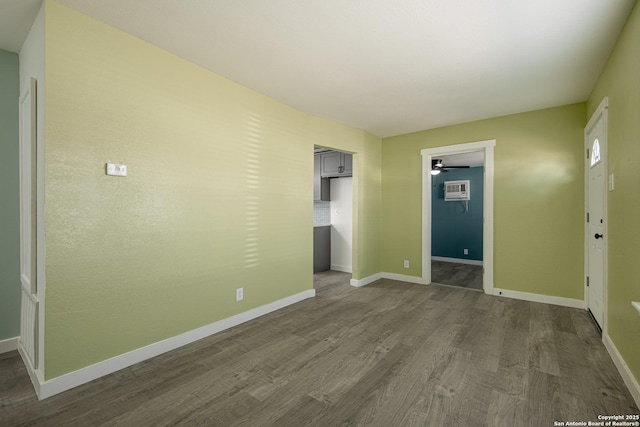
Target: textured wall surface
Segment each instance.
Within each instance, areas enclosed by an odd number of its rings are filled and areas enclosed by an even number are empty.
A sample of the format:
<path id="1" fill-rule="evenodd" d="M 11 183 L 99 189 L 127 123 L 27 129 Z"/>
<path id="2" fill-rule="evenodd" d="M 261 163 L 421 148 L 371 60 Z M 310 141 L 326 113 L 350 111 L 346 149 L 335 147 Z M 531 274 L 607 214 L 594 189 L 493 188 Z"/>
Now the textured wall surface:
<path id="1" fill-rule="evenodd" d="M 383 195 L 381 240 L 382 271 L 421 276 L 421 149 L 492 139 L 496 139 L 495 155 L 494 240 L 494 287 L 546 295 L 583 299 L 583 173 L 583 129 L 585 125 L 585 103 L 501 117 L 383 139 Z M 402 259 L 410 259 L 410 270 L 402 270 Z"/>
<path id="2" fill-rule="evenodd" d="M 640 380 L 640 318 L 637 311 L 631 307 L 631 301 L 640 301 L 640 265 L 638 258 L 640 243 L 640 227 L 637 222 L 640 207 L 640 4 L 636 5 L 588 101 L 587 118 L 591 116 L 606 95 L 609 99 L 608 124 L 608 145 L 609 149 L 608 172 L 615 175 L 615 190 L 608 193 L 609 245 L 608 262 L 608 333 L 636 378 Z"/>
<path id="3" fill-rule="evenodd" d="M 16 337 L 20 335 L 20 226 L 19 183 L 19 78 L 18 55 L 0 49 L 0 209 L 0 341 Z"/>
<path id="4" fill-rule="evenodd" d="M 378 225 L 381 140 L 364 132 L 305 114 L 234 83 L 146 43 L 49 0 L 46 11 L 47 64 L 46 177 L 47 282 L 45 375 L 47 379 L 312 288 L 312 191 L 314 143 L 355 153 L 355 183 L 361 209 L 355 227 L 361 238 L 360 266 L 353 275 L 378 273 Z M 123 178 L 104 175 L 107 161 L 128 165 L 128 176 Z M 235 288 L 244 287 L 244 301 L 235 303 Z"/>

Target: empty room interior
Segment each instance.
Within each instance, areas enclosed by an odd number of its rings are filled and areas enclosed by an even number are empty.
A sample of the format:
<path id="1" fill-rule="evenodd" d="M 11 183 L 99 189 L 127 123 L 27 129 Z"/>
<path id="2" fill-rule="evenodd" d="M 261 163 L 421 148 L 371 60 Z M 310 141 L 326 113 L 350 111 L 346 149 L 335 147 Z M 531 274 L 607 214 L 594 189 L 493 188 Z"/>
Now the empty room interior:
<path id="1" fill-rule="evenodd" d="M 218 425 L 222 426 L 447 425 L 526 426 L 577 425 L 640 425 L 640 226 L 637 220 L 640 203 L 640 6 L 633 0 L 501 1 L 310 1 L 0 0 L 0 425 Z"/>

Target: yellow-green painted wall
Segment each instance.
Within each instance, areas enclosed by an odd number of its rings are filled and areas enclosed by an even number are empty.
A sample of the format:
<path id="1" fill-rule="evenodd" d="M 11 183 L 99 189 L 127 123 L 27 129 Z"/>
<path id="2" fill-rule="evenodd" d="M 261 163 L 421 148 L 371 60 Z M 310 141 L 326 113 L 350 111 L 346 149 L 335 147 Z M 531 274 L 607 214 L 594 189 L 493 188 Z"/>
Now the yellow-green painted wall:
<path id="1" fill-rule="evenodd" d="M 615 176 L 615 190 L 608 193 L 608 246 L 608 310 L 607 325 L 608 333 L 635 377 L 640 380 L 640 315 L 631 305 L 631 301 L 640 301 L 640 265 L 639 261 L 640 245 L 640 227 L 638 223 L 638 213 L 640 206 L 640 5 L 636 4 L 587 103 L 587 119 L 591 116 L 604 97 L 609 97 L 608 122 L 608 171 Z"/>
<path id="2" fill-rule="evenodd" d="M 584 103 L 478 121 L 383 139 L 382 148 L 382 192 L 381 269 L 386 272 L 421 276 L 421 149 L 485 140 L 495 139 L 494 252 L 494 286 L 503 289 L 583 300 L 583 209 L 583 129 L 586 123 Z M 403 259 L 410 260 L 411 269 L 403 269 Z"/>
<path id="3" fill-rule="evenodd" d="M 19 127 L 19 67 L 17 54 L 0 49 L 0 205 L 0 342 L 7 339 L 12 339 L 20 335 L 21 284 L 20 279 L 20 222 Z"/>
<path id="4" fill-rule="evenodd" d="M 46 4 L 46 113 L 45 136 L 46 284 L 45 375 L 48 379 L 312 288 L 312 191 L 314 143 L 356 153 L 355 189 L 356 197 L 354 278 L 380 272 L 378 264 L 381 140 L 365 132 L 304 114 L 50 0 Z M 128 176 L 123 178 L 104 175 L 107 161 L 128 165 Z M 243 286 L 245 300 L 235 303 L 235 289 Z"/>

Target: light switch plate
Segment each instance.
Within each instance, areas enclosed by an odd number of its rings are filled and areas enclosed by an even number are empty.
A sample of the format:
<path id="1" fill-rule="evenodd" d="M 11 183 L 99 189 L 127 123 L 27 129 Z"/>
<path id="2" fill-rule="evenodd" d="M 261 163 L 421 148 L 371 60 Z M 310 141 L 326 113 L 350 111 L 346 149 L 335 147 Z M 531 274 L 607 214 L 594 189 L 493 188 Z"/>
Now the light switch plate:
<path id="1" fill-rule="evenodd" d="M 608 180 L 608 190 L 610 191 L 614 191 L 614 174 L 610 174 Z"/>
<path id="2" fill-rule="evenodd" d="M 123 176 L 121 177 L 127 176 L 127 166 L 123 164 L 119 164 L 107 163 L 106 166 L 106 171 L 107 175 L 114 176 Z"/>

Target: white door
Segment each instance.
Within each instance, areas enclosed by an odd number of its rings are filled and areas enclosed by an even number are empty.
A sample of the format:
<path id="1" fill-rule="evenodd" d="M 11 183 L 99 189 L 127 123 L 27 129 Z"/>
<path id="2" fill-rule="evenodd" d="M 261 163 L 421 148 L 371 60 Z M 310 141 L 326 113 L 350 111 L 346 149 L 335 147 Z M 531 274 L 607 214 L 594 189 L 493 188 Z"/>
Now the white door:
<path id="1" fill-rule="evenodd" d="M 586 259 L 587 285 L 586 292 L 587 306 L 600 327 L 604 328 L 606 279 L 605 275 L 606 257 L 606 163 L 607 145 L 607 105 L 605 99 L 593 116 L 585 129 L 585 142 L 587 146 L 586 183 L 586 203 L 587 215 L 586 238 Z"/>
<path id="2" fill-rule="evenodd" d="M 36 269 L 36 202 L 37 198 L 36 163 L 36 80 L 31 79 L 29 88 L 20 99 L 20 224 L 20 273 L 22 288 L 21 319 L 21 329 L 19 347 L 29 360 L 33 368 L 37 368 L 38 314 L 37 284 Z"/>

